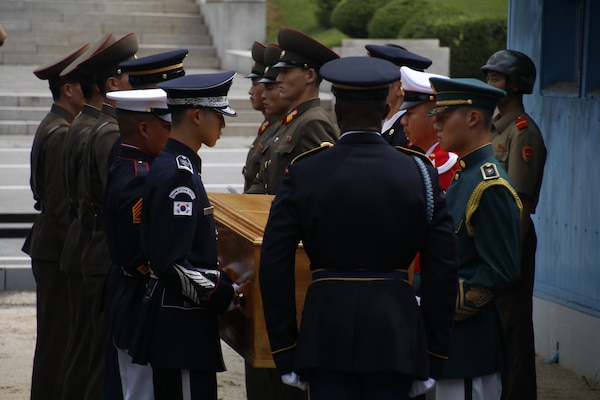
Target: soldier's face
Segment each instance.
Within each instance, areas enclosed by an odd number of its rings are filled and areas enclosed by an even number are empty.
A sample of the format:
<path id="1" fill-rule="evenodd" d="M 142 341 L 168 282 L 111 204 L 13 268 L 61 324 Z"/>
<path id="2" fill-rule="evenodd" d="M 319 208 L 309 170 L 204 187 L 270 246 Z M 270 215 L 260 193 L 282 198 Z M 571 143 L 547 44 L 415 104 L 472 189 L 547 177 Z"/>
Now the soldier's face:
<path id="1" fill-rule="evenodd" d="M 222 130 L 225 126 L 225 120 L 222 114 L 210 108 L 198 109 L 199 114 L 196 115 L 199 119 L 198 127 L 202 143 L 203 144 L 209 147 L 213 147 L 221 136 Z"/>
<path id="2" fill-rule="evenodd" d="M 276 81 L 279 87 L 279 93 L 282 98 L 292 101 L 299 98 L 305 89 L 306 88 L 307 72 L 304 68 L 298 67 L 290 67 L 286 68 L 280 68 Z"/>
<path id="3" fill-rule="evenodd" d="M 492 71 L 488 71 L 486 74 L 486 80 L 487 84 L 496 88 L 503 90 L 507 90 L 507 84 L 506 77 L 504 74 Z"/>
<path id="4" fill-rule="evenodd" d="M 147 150 L 154 155 L 158 155 L 162 150 L 166 144 L 170 134 L 171 125 L 172 124 L 154 115 L 152 116 L 152 120 L 148 121 L 146 129 L 147 135 Z"/>
<path id="5" fill-rule="evenodd" d="M 401 120 L 401 123 L 404 128 L 404 133 L 412 144 L 426 151 L 437 141 L 436 130 L 435 132 L 433 117 L 425 115 L 435 106 L 435 102 L 431 101 L 427 101 L 411 108 L 407 109 Z"/>
<path id="6" fill-rule="evenodd" d="M 264 107 L 262 99 L 262 94 L 264 90 L 264 84 L 257 82 L 262 78 L 258 77 L 256 78 L 252 78 L 252 83 L 249 91 L 250 99 L 253 108 L 258 111 L 264 111 Z"/>
<path id="7" fill-rule="evenodd" d="M 438 139 L 440 143 L 440 147 L 444 150 L 450 152 L 454 152 L 461 156 L 467 154 L 471 147 L 469 144 L 469 133 L 467 121 L 467 116 L 460 107 L 453 110 L 436 115 L 433 117 L 434 121 L 434 129 L 436 130 Z"/>
<path id="8" fill-rule="evenodd" d="M 265 115 L 269 116 L 282 117 L 284 116 L 291 106 L 291 101 L 281 98 L 278 85 L 275 83 L 264 84 L 265 87 L 262 96 L 265 111 Z"/>

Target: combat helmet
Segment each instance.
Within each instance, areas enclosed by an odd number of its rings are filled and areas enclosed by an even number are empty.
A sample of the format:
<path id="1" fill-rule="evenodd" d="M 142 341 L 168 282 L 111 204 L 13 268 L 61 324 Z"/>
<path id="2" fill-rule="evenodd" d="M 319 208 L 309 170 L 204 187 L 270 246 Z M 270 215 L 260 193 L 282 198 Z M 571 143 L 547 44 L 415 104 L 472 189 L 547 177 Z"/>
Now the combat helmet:
<path id="1" fill-rule="evenodd" d="M 536 75 L 536 68 L 532 60 L 526 55 L 518 51 L 512 50 L 500 50 L 493 54 L 481 68 L 482 72 L 492 71 L 504 74 L 512 84 L 516 86 L 519 92 L 526 94 L 532 93 Z"/>

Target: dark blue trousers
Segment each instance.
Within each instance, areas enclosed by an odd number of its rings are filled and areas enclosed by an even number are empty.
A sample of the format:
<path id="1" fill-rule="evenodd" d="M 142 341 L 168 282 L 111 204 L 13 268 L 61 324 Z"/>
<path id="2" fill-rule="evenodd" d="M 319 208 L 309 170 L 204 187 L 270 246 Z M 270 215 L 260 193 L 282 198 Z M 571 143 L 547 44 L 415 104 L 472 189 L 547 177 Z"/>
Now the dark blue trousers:
<path id="1" fill-rule="evenodd" d="M 387 400 L 391 399 L 400 400 L 404 400 L 408 399 L 408 392 L 413 382 L 413 378 L 399 373 L 391 372 L 358 373 L 344 372 L 340 372 L 321 370 L 313 370 L 309 386 L 311 400 L 328 400 L 332 399 L 341 400 Z"/>

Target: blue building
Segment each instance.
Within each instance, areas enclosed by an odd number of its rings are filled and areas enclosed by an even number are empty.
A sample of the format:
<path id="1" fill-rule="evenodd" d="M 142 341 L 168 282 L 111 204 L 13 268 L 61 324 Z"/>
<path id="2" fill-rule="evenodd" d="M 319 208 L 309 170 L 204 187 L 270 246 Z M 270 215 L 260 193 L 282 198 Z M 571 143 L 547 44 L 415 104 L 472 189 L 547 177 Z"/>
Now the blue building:
<path id="1" fill-rule="evenodd" d="M 546 143 L 548 154 L 539 206 L 534 219 L 538 236 L 538 242 L 534 306 L 534 322 L 537 353 L 545 357 L 553 355 L 559 346 L 560 363 L 580 375 L 594 377 L 600 368 L 600 194 L 600 128 L 600 15 L 600 0 L 509 0 L 508 48 L 521 51 L 531 56 L 539 70 L 533 95 L 525 96 L 525 109 L 538 122 Z"/>

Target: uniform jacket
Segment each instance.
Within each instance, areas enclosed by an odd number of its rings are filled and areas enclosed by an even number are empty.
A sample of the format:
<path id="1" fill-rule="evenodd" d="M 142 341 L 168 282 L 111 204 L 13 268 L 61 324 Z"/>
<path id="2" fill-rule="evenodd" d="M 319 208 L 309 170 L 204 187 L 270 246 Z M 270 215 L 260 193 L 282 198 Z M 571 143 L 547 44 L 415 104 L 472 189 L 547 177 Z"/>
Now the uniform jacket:
<path id="1" fill-rule="evenodd" d="M 506 172 L 493 156 L 491 145 L 486 145 L 470 153 L 459 160 L 462 169 L 456 175 L 447 192 L 447 198 L 454 220 L 454 228 L 457 240 L 460 283 L 455 322 L 448 359 L 442 374 L 442 379 L 452 379 L 482 376 L 501 371 L 506 364 L 503 330 L 495 299 L 502 295 L 517 276 L 521 253 L 520 222 L 520 202 L 508 179 Z"/>
<path id="2" fill-rule="evenodd" d="M 270 194 L 276 194 L 285 172 L 286 168 L 295 157 L 307 151 L 320 146 L 322 142 L 327 141 L 333 143 L 337 140 L 339 133 L 338 129 L 332 122 L 330 118 L 320 104 L 320 99 L 314 98 L 302 103 L 288 113 L 281 123 L 281 126 L 274 136 L 267 152 L 259 174 L 258 183 L 264 187 L 263 193 Z M 252 190 L 250 193 L 261 193 Z"/>
<path id="3" fill-rule="evenodd" d="M 33 258 L 48 261 L 59 261 L 69 225 L 68 207 L 69 203 L 67 194 L 63 181 L 63 172 L 62 151 L 65 135 L 73 118 L 70 112 L 57 104 L 53 104 L 50 111 L 41 122 L 35 134 L 31 152 L 31 175 L 30 184 L 35 202 L 35 208 L 42 212 L 35 218 L 32 228 L 22 249 Z"/>
<path id="4" fill-rule="evenodd" d="M 80 188 L 82 200 L 79 205 L 81 209 L 81 215 L 82 231 L 84 235 L 89 235 L 89 239 L 84 244 L 81 262 L 83 273 L 89 275 L 103 275 L 107 273 L 110 265 L 110 257 L 107 244 L 102 213 L 102 192 L 108 171 L 109 161 L 109 152 L 115 141 L 119 136 L 118 124 L 116 120 L 116 108 L 104 103 L 101 115 L 91 129 L 84 148 L 83 177 Z"/>
<path id="5" fill-rule="evenodd" d="M 84 147 L 91 128 L 95 123 L 101 112 L 102 111 L 88 104 L 84 104 L 82 111 L 77 116 L 71 125 L 66 135 L 63 153 L 65 183 L 69 197 L 69 214 L 71 222 L 68 229 L 67 236 L 61 257 L 61 270 L 72 273 L 77 273 L 81 274 L 81 255 L 84 238 L 82 235 L 81 224 L 79 217 L 79 199 L 80 193 L 79 188 L 84 175 L 82 172 Z"/>
<path id="6" fill-rule="evenodd" d="M 223 312 L 228 308 L 233 297 L 233 288 L 228 277 L 218 270 L 217 256 L 216 229 L 213 213 L 200 176 L 201 159 L 189 146 L 170 138 L 165 148 L 155 160 L 146 181 L 143 197 L 141 235 L 142 252 L 147 260 L 152 273 L 142 305 L 142 319 L 140 335 L 136 339 L 134 358 L 160 367 L 220 371 L 224 370 L 218 327 L 217 312 Z"/>
<path id="7" fill-rule="evenodd" d="M 267 150 L 272 137 L 276 133 L 280 126 L 280 121 L 273 117 L 269 117 L 263 121 L 253 142 L 248 152 L 245 165 L 242 171 L 244 178 L 244 192 L 247 193 L 258 176 L 261 166 L 263 155 Z M 259 186 L 259 189 L 262 189 L 262 194 L 264 191 L 264 186 Z"/>
<path id="8" fill-rule="evenodd" d="M 498 159 L 507 172 L 516 191 L 533 198 L 533 214 L 538 202 L 547 152 L 542 135 L 537 125 L 522 108 L 518 108 L 504 116 L 495 116 L 492 127 L 492 144 L 495 157 Z"/>
<path id="9" fill-rule="evenodd" d="M 108 325 L 115 343 L 120 349 L 129 349 L 131 345 L 131 338 L 139 317 L 141 303 L 145 290 L 149 272 L 146 260 L 141 256 L 140 239 L 140 231 L 143 189 L 150 166 L 154 159 L 152 155 L 137 147 L 121 143 L 119 153 L 109 170 L 103 194 L 103 206 L 107 240 L 112 262 L 107 281 L 105 301 Z"/>
<path id="10" fill-rule="evenodd" d="M 393 116 L 394 117 L 399 114 L 400 114 L 395 120 L 391 126 L 391 127 L 382 132 L 382 136 L 387 142 L 393 146 L 397 146 L 408 147 L 408 140 L 404 133 L 404 128 L 401 123 L 402 117 L 405 111 L 401 111 Z"/>
<path id="11" fill-rule="evenodd" d="M 259 276 L 267 328 L 275 362 L 281 374 L 296 370 L 305 374 L 314 368 L 359 372 L 394 371 L 422 378 L 436 376 L 446 354 L 457 288 L 457 264 L 451 218 L 433 167 L 393 148 L 378 133 L 362 132 L 344 135 L 334 147 L 292 164 L 273 203 L 264 235 Z M 417 251 L 421 251 L 423 277 L 426 282 L 421 309 L 417 305 L 412 287 L 403 279 L 373 280 L 314 280 L 308 288 L 299 330 L 296 321 L 294 290 L 294 252 L 300 239 L 310 260 L 310 271 L 366 271 L 367 275 L 394 270 L 406 271 Z M 431 189 L 426 196 L 424 178 Z M 411 211 L 398 213 L 398 209 Z"/>

